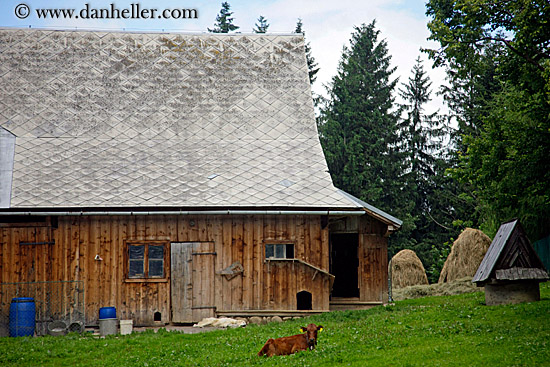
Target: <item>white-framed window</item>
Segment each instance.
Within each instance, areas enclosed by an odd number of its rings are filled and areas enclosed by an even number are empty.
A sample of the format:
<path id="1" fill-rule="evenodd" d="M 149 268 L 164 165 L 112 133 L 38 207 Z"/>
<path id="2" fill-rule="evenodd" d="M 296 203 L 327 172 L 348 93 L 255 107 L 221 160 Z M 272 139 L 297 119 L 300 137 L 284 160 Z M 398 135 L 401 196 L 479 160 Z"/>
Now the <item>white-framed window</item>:
<path id="1" fill-rule="evenodd" d="M 295 258 L 294 249 L 294 243 L 265 243 L 265 259 L 291 259 Z"/>

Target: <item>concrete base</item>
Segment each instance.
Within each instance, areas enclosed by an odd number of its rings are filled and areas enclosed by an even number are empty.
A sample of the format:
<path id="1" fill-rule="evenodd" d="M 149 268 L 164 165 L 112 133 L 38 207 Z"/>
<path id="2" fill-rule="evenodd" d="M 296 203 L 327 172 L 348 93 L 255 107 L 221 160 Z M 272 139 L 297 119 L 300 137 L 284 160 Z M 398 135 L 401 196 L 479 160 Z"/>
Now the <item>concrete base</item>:
<path id="1" fill-rule="evenodd" d="M 492 305 L 513 304 L 527 302 L 534 302 L 540 300 L 539 282 L 529 282 L 523 281 L 521 282 L 489 284 L 485 284 L 485 299 L 486 305 Z"/>

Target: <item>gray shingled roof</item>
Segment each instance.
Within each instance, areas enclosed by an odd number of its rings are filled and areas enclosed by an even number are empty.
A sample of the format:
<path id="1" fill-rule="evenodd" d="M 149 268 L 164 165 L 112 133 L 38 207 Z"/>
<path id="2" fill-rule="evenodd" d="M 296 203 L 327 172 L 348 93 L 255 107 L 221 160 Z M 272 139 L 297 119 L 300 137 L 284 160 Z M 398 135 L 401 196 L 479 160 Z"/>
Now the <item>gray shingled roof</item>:
<path id="1" fill-rule="evenodd" d="M 359 204 L 339 193 L 332 183 L 317 134 L 302 37 L 297 35 L 229 35 L 61 31 L 26 29 L 0 29 L 0 127 L 16 136 L 14 154 L 5 154 L 1 179 L 7 181 L 6 167 L 13 163 L 13 179 L 11 187 L 5 181 L 1 187 L 10 208 L 191 207 L 289 207 L 358 208 Z M 5 139 L 10 139 L 10 134 L 0 134 Z"/>
<path id="2" fill-rule="evenodd" d="M 392 224 L 399 228 L 403 223 L 402 221 L 395 217 L 371 205 L 348 193 L 342 190 L 337 190 L 347 198 L 354 202 L 361 207 L 366 211 L 372 216 L 377 218 L 388 224 Z"/>
<path id="3" fill-rule="evenodd" d="M 547 280 L 548 276 L 542 263 L 535 250 L 531 245 L 523 228 L 518 220 L 515 219 L 504 223 L 500 226 L 495 236 L 473 278 L 472 282 L 480 284 L 486 283 L 492 278 L 500 280 L 536 279 Z"/>

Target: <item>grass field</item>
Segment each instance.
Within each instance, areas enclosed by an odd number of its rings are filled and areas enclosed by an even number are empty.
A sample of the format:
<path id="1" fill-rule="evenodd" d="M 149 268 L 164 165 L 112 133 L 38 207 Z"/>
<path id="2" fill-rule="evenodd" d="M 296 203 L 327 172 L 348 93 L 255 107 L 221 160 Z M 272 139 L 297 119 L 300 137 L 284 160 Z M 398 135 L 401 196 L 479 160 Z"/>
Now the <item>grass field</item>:
<path id="1" fill-rule="evenodd" d="M 111 336 L 104 338 L 71 334 L 64 337 L 0 338 L 0 366 L 261 366 L 462 366 L 550 366 L 550 288 L 547 283 L 541 285 L 541 302 L 502 306 L 484 306 L 484 294 L 479 292 L 453 296 L 428 297 L 397 302 L 391 306 L 359 311 L 332 312 L 304 319 L 258 326 L 252 325 L 239 329 L 222 330 L 195 334 L 186 334 L 165 331 L 136 333 L 126 336 Z M 283 357 L 258 357 L 257 353 L 268 338 L 297 334 L 299 327 L 310 322 L 324 325 L 324 331 L 320 333 L 317 349 Z"/>

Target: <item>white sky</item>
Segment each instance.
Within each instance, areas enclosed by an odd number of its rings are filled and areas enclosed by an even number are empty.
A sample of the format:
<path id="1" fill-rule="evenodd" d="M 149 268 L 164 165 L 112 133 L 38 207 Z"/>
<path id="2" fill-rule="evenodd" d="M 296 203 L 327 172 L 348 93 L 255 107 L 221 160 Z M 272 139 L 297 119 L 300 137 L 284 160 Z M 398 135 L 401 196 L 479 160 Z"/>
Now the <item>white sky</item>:
<path id="1" fill-rule="evenodd" d="M 307 41 L 311 43 L 312 53 L 321 68 L 313 88 L 316 93 L 324 93 L 323 85 L 329 83 L 337 68 L 343 46 L 348 44 L 355 25 L 367 24 L 376 19 L 381 38 L 386 39 L 392 60 L 392 66 L 398 67 L 393 77 L 399 77 L 400 82 L 407 81 L 416 58 L 420 56 L 432 81 L 432 101 L 427 108 L 428 114 L 438 109 L 444 111 L 442 99 L 435 94 L 444 80 L 444 72 L 443 68 L 433 69 L 426 55 L 420 52 L 421 47 L 438 47 L 435 43 L 426 40 L 429 35 L 424 0 L 272 0 L 257 1 L 247 0 L 229 0 L 234 19 L 234 24 L 240 26 L 239 32 L 250 33 L 261 14 L 268 19 L 270 33 L 289 33 L 294 31 L 298 17 L 302 19 Z M 213 27 L 215 19 L 221 8 L 221 1 L 202 0 L 32 0 L 0 0 L 0 27 L 28 27 L 62 29 L 101 29 L 152 30 L 203 32 L 209 27 Z M 71 19 L 39 20 L 34 12 L 36 8 L 73 8 L 79 10 L 85 7 L 86 2 L 93 8 L 108 8 L 112 2 L 119 9 L 129 8 L 131 4 L 139 4 L 141 8 L 156 8 L 160 10 L 167 8 L 198 9 L 199 19 L 162 20 L 158 19 L 137 20 L 127 19 L 104 20 L 88 19 Z M 20 4 L 26 4 L 32 11 L 26 19 L 18 19 L 15 15 L 15 9 Z"/>

